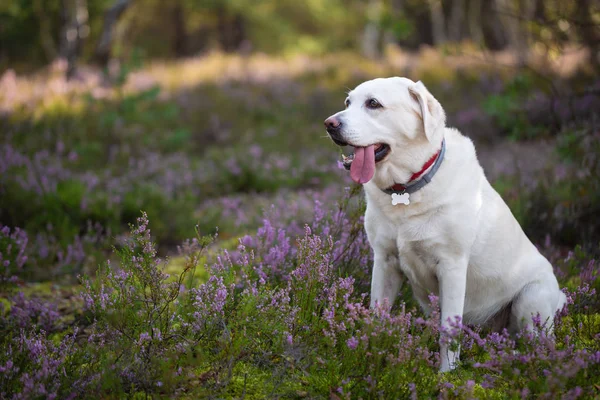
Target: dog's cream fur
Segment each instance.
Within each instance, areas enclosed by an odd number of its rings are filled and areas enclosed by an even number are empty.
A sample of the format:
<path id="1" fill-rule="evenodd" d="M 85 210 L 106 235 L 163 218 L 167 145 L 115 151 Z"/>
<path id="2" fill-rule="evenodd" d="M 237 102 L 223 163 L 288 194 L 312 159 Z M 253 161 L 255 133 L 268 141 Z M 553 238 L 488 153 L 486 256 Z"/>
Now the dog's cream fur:
<path id="1" fill-rule="evenodd" d="M 367 202 L 365 226 L 374 254 L 371 295 L 371 307 L 387 299 L 392 304 L 406 276 L 416 298 L 425 311 L 429 311 L 428 293 L 439 295 L 443 326 L 449 326 L 449 320 L 460 315 L 465 323 L 485 325 L 495 329 L 507 328 L 513 331 L 532 326 L 532 316 L 539 314 L 542 320 L 551 323 L 555 314 L 565 304 L 565 296 L 560 290 L 551 265 L 528 239 L 503 200 L 488 182 L 478 161 L 472 141 L 453 128 L 446 127 L 444 111 L 438 101 L 430 94 L 422 83 L 396 77 L 364 82 L 348 94 L 348 108 L 332 116 L 341 122 L 341 134 L 344 140 L 354 146 L 366 146 L 377 143 L 387 143 L 392 150 L 387 157 L 377 164 L 375 174 L 364 186 Z M 442 164 L 430 183 L 410 195 L 410 205 L 392 205 L 391 196 L 381 190 L 397 183 L 406 183 L 440 148 L 443 137 L 446 142 L 446 152 Z M 442 341 L 441 346 L 441 371 L 448 371 L 456 365 L 459 356 L 458 351 L 452 351 Z M 364 104 L 374 97 L 384 107 L 371 110 Z"/>

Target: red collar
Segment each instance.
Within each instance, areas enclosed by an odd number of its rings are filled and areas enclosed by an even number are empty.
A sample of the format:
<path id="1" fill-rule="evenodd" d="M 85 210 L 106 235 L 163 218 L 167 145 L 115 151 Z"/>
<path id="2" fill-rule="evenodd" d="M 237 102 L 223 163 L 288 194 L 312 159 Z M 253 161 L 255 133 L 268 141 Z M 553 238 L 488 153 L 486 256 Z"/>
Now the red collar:
<path id="1" fill-rule="evenodd" d="M 423 166 L 420 171 L 417 172 L 412 175 L 406 185 L 416 180 L 429 168 L 433 165 L 439 156 L 441 151 L 441 147 L 440 150 L 431 157 Z M 407 186 L 400 184 L 396 184 L 388 188 L 394 191 L 400 192 L 405 190 Z"/>

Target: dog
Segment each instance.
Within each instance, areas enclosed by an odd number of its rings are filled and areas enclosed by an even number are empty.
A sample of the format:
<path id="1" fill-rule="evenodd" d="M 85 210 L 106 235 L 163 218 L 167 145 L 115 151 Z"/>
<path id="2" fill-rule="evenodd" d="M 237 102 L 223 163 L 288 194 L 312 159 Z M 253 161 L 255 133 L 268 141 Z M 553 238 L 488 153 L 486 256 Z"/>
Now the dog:
<path id="1" fill-rule="evenodd" d="M 505 203 L 486 178 L 477 158 L 473 142 L 455 129 L 446 126 L 445 112 L 440 104 L 422 83 L 399 77 L 373 79 L 362 83 L 349 93 L 345 101 L 346 108 L 325 120 L 326 131 L 338 146 L 353 146 L 354 154 L 342 160 L 353 180 L 363 186 L 367 202 L 364 226 L 374 254 L 370 302 L 371 307 L 393 303 L 403 282 L 408 279 L 415 297 L 426 314 L 430 312 L 429 293 L 439 296 L 442 328 L 449 328 L 458 315 L 464 323 L 490 327 L 493 331 L 506 328 L 512 332 L 534 328 L 532 320 L 537 315 L 551 327 L 554 315 L 566 303 L 566 297 L 560 289 L 551 265 L 529 240 Z M 440 339 L 441 371 L 445 372 L 455 368 L 459 361 L 459 350 Z"/>

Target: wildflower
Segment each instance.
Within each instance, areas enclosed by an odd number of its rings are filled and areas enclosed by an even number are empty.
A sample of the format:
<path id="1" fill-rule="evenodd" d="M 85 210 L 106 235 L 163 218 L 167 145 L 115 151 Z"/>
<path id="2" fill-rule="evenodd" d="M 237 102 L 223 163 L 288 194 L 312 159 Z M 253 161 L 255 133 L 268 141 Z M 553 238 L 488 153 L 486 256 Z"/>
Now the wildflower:
<path id="1" fill-rule="evenodd" d="M 347 340 L 346 343 L 349 349 L 353 350 L 356 349 L 359 343 L 359 341 L 353 336 Z"/>

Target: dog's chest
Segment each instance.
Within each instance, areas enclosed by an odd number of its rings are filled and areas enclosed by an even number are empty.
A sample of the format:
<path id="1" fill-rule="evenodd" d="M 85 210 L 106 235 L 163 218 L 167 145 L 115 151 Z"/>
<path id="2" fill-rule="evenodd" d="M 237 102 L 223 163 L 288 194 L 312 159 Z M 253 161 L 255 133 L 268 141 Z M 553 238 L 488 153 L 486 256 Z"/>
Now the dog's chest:
<path id="1" fill-rule="evenodd" d="M 416 287 L 426 292 L 438 293 L 438 284 L 435 269 L 439 261 L 432 250 L 433 244 L 426 240 L 418 241 L 405 241 L 400 238 L 397 240 L 398 246 L 398 256 L 401 270 L 409 280 L 413 288 Z"/>
<path id="2" fill-rule="evenodd" d="M 438 281 L 436 275 L 436 270 L 439 260 L 438 254 L 448 248 L 451 235 L 445 234 L 447 230 L 443 218 L 444 210 L 440 207 L 428 207 L 420 206 L 419 202 L 409 206 L 399 205 L 393 206 L 387 202 L 389 196 L 380 196 L 378 192 L 368 207 L 373 207 L 378 211 L 372 213 L 369 225 L 372 237 L 376 237 L 384 242 L 393 242 L 396 246 L 400 269 L 408 279 L 417 298 L 423 297 L 426 302 L 428 293 L 438 294 Z"/>
<path id="3" fill-rule="evenodd" d="M 439 260 L 435 253 L 445 244 L 440 243 L 440 236 L 434 219 L 429 218 L 417 219 L 412 218 L 411 220 L 405 220 L 396 224 L 395 235 L 394 239 L 396 243 L 400 268 L 404 274 L 409 280 L 412 286 L 419 288 L 426 292 L 438 293 L 438 282 L 436 276 L 436 268 Z"/>

